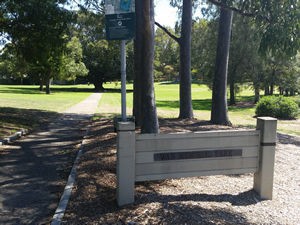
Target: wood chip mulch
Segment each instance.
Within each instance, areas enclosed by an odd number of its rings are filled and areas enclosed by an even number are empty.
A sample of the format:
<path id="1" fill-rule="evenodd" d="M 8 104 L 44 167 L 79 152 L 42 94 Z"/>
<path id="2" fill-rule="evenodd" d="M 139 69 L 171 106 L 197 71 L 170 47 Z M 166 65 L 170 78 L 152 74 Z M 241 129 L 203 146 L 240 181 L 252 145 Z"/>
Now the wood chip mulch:
<path id="1" fill-rule="evenodd" d="M 262 201 L 252 189 L 253 181 L 253 174 L 240 175 L 200 177 L 175 179 L 153 182 L 141 182 L 136 184 L 135 204 L 119 208 L 116 203 L 116 135 L 114 131 L 112 119 L 100 119 L 91 125 L 89 135 L 85 140 L 85 151 L 78 165 L 76 183 L 62 224 L 125 224 L 129 225 L 146 224 L 255 224 L 276 224 L 293 225 L 300 224 L 300 138 L 287 135 L 278 135 L 278 141 L 276 149 L 276 155 L 273 200 L 269 201 Z M 203 121 L 185 121 L 173 119 L 160 121 L 161 132 L 175 132 L 220 129 L 233 129 L 230 127 L 215 126 Z"/>

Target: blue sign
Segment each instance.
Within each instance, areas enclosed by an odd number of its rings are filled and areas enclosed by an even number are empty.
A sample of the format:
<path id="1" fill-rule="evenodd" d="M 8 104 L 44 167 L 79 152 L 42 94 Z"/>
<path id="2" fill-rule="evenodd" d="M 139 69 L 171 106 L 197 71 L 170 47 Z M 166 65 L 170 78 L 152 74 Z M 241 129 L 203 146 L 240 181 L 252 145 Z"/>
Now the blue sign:
<path id="1" fill-rule="evenodd" d="M 120 5 L 120 9 L 125 11 L 129 12 L 131 8 L 131 0 L 121 0 Z"/>
<path id="2" fill-rule="evenodd" d="M 135 35 L 135 1 L 133 0 L 106 0 L 105 3 L 106 34 L 106 38 L 109 40 L 125 40 L 132 39 Z"/>

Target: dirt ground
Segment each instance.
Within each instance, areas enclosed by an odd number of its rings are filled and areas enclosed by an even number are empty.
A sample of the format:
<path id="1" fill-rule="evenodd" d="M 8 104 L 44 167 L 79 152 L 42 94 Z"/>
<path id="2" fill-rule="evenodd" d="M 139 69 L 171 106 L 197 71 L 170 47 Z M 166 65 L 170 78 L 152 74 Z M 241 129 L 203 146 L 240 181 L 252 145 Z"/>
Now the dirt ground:
<path id="1" fill-rule="evenodd" d="M 136 184 L 135 204 L 119 208 L 116 203 L 116 134 L 114 130 L 112 120 L 106 119 L 98 119 L 90 128 L 90 133 L 86 138 L 84 148 L 85 152 L 80 161 L 77 171 L 76 183 L 62 224 L 126 224 L 130 225 L 137 224 L 282 224 L 294 225 L 299 224 L 300 216 L 300 168 L 299 164 L 300 158 L 300 137 L 278 134 L 278 140 L 276 150 L 276 155 L 273 200 L 269 201 L 261 201 L 258 195 L 252 190 L 253 180 L 253 174 L 222 176 L 196 177 L 191 178 L 173 179 L 155 182 L 140 182 Z M 232 129 L 231 127 L 215 126 L 203 121 L 183 121 L 174 119 L 160 121 L 161 132 L 174 132 L 219 129 Z"/>

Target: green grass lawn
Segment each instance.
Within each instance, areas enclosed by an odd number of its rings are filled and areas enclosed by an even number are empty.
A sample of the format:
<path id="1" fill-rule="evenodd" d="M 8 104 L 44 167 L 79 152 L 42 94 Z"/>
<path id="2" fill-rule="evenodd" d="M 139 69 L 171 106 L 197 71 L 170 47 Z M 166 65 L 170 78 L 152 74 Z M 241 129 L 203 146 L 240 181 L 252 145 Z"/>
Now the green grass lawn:
<path id="1" fill-rule="evenodd" d="M 229 117 L 232 123 L 236 126 L 244 126 L 254 128 L 256 124 L 255 113 L 255 105 L 251 103 L 254 101 L 253 90 L 245 86 L 241 90 L 241 92 L 237 94 L 237 106 L 229 106 Z M 156 101 L 158 116 L 164 118 L 176 118 L 179 114 L 179 88 L 178 84 L 163 84 L 155 83 L 155 89 Z M 211 100 L 211 90 L 205 85 L 192 84 L 192 92 L 194 115 L 198 120 L 210 120 Z M 103 94 L 102 98 L 99 105 L 99 112 L 106 115 L 119 114 L 121 113 L 121 94 L 114 92 L 115 93 L 108 92 Z M 295 120 L 278 120 L 278 129 L 280 132 L 297 135 L 300 135 L 300 119 Z M 127 97 L 127 115 L 132 115 L 132 101 L 133 97 L 132 92 L 132 84 L 128 84 L 127 87 L 128 92 Z M 113 84 L 106 84 L 104 88 L 115 89 L 120 88 L 120 84 L 117 85 Z M 298 100 L 300 97 L 297 96 Z"/>
<path id="2" fill-rule="evenodd" d="M 92 86 L 83 85 L 69 86 L 61 86 L 55 85 L 51 87 L 52 92 L 49 96 L 38 90 L 38 86 L 3 85 L 0 85 L 0 140 L 4 137 L 12 134 L 21 128 L 32 129 L 44 124 L 59 116 L 59 114 L 68 108 L 83 100 L 91 94 L 93 90 Z"/>
<path id="3" fill-rule="evenodd" d="M 0 96 L 1 94 L 0 103 L 0 107 L 7 107 L 29 109 L 37 109 L 58 112 L 62 112 L 71 106 L 81 101 L 90 95 L 93 89 L 92 86 L 83 85 L 69 86 L 53 85 L 51 88 L 52 93 L 49 95 L 44 94 L 46 93 L 38 91 L 38 86 L 34 86 L 4 85 L 0 85 Z"/>
<path id="4" fill-rule="evenodd" d="M 38 86 L 0 85 L 0 139 L 16 131 L 20 128 L 30 128 L 35 127 L 52 120 L 58 116 L 58 114 L 89 96 L 93 90 L 93 86 L 82 85 L 70 86 L 64 86 L 58 85 L 52 86 L 52 92 L 49 96 L 38 90 Z M 163 84 L 155 83 L 157 109 L 159 117 L 164 118 L 176 118 L 179 114 L 179 84 Z M 253 102 L 253 91 L 244 87 L 241 92 L 237 94 L 238 105 L 229 107 L 229 116 L 232 123 L 237 126 L 255 127 L 256 119 L 254 118 L 255 110 L 255 105 L 250 103 Z M 205 85 L 192 84 L 192 91 L 194 114 L 195 118 L 202 120 L 210 120 L 211 98 L 211 90 Z M 111 83 L 104 86 L 109 90 L 103 94 L 97 111 L 103 116 L 113 116 L 121 113 L 121 103 L 120 84 Z M 300 135 L 300 121 L 298 117 L 298 120 L 282 120 L 278 121 L 278 131 L 286 133 Z M 133 96 L 132 91 L 133 87 L 131 83 L 126 86 L 128 91 L 127 98 L 127 115 L 132 115 L 132 103 Z"/>

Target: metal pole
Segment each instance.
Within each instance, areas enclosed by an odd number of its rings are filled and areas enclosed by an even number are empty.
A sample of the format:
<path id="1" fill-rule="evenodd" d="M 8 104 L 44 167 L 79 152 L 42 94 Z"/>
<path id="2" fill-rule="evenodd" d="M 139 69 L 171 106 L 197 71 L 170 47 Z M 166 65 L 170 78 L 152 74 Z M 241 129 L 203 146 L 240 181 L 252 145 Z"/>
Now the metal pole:
<path id="1" fill-rule="evenodd" d="M 126 42 L 127 41 L 123 40 L 121 42 L 121 112 L 122 120 L 123 122 L 127 121 L 126 110 Z"/>

